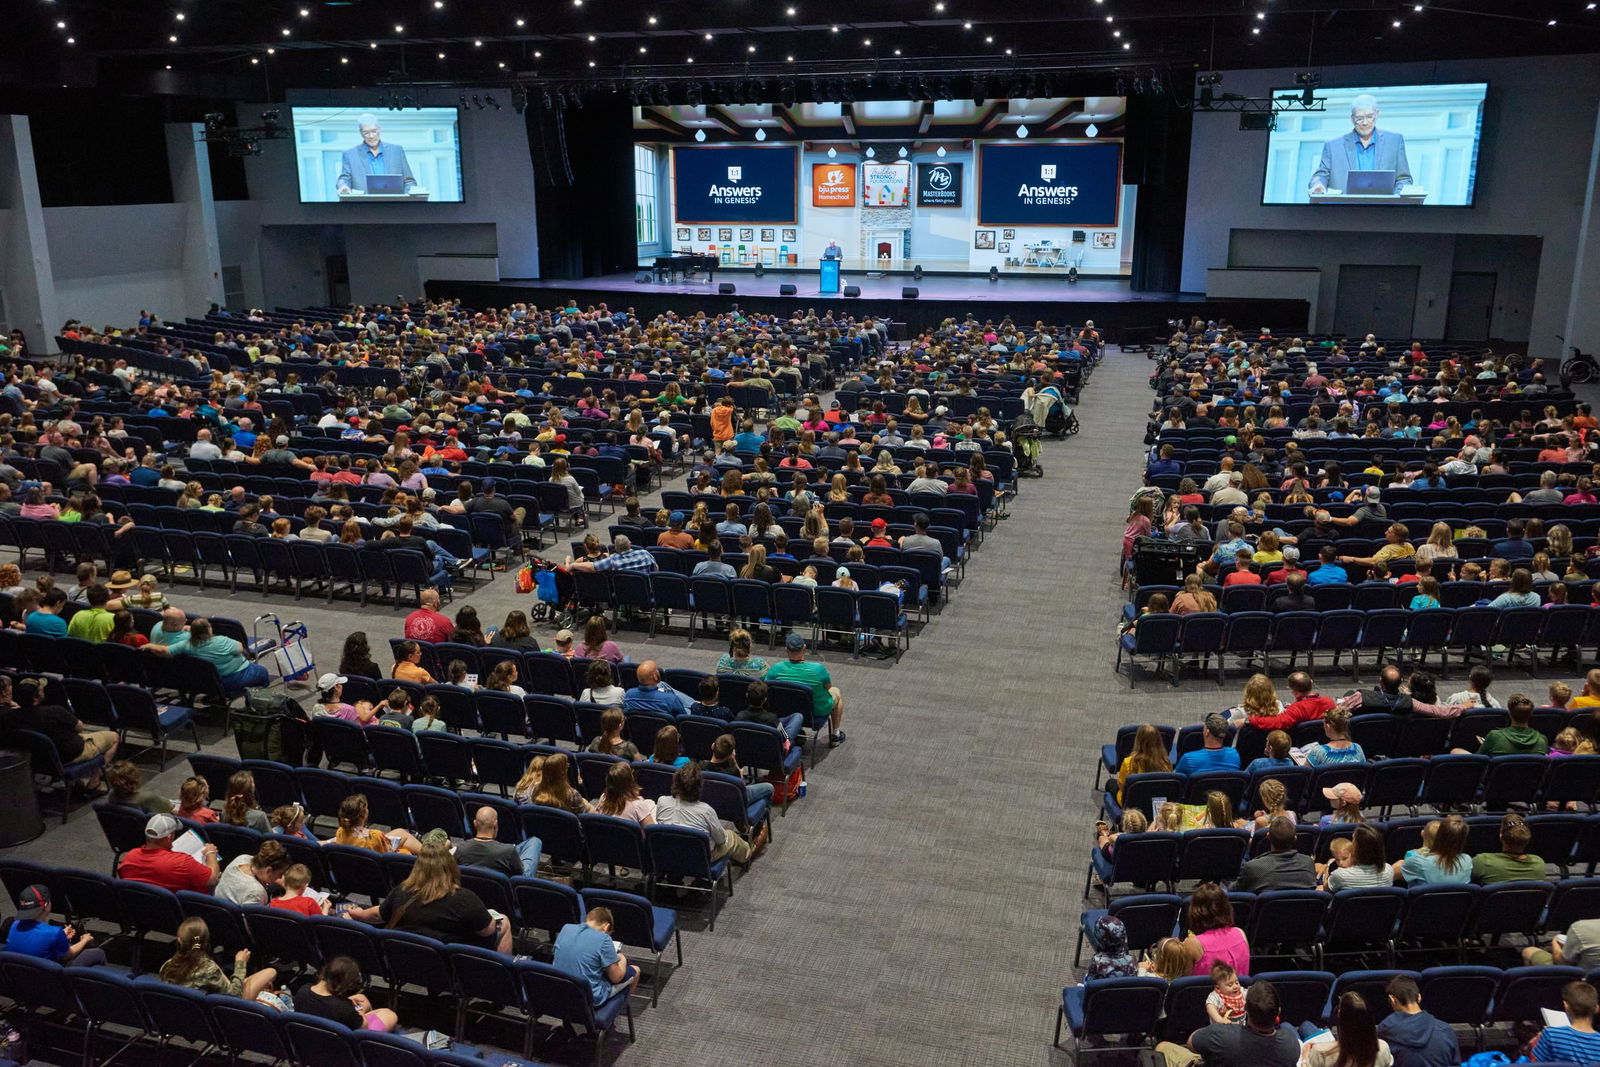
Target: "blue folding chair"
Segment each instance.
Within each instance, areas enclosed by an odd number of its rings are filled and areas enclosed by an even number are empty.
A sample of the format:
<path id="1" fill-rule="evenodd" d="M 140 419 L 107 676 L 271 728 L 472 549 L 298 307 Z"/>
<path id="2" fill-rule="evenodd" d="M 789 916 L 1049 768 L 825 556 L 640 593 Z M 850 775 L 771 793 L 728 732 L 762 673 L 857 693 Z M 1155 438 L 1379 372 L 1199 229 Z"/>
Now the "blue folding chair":
<path id="1" fill-rule="evenodd" d="M 733 895 L 732 865 L 727 856 L 713 860 L 710 835 L 704 831 L 684 826 L 656 824 L 645 827 L 645 838 L 651 861 L 651 872 L 648 884 L 653 898 L 655 889 L 664 878 L 676 885 L 684 878 L 692 878 L 695 883 L 681 887 L 710 894 L 709 928 L 714 931 L 720 889 L 725 882 L 729 898 Z"/>
<path id="2" fill-rule="evenodd" d="M 615 1028 L 619 1016 L 627 1018 L 629 1043 L 635 1040 L 631 1010 L 626 990 L 618 992 L 599 1005 L 594 1005 L 588 983 L 582 979 L 538 962 L 528 962 L 518 968 L 517 973 L 525 1002 L 538 1005 L 540 1014 L 554 1018 L 569 1027 L 581 1028 L 594 1036 L 594 1067 L 601 1067 L 605 1035 Z M 524 1056 L 532 1056 L 531 1044 L 524 1049 Z"/>
<path id="3" fill-rule="evenodd" d="M 1085 941 L 1095 950 L 1100 950 L 1094 927 L 1100 918 L 1109 915 L 1118 918 L 1124 925 L 1127 934 L 1129 951 L 1138 953 L 1153 946 L 1162 938 L 1173 934 L 1180 920 L 1183 904 L 1178 894 L 1157 893 L 1127 896 L 1115 899 L 1104 909 L 1085 909 L 1081 911 L 1074 966 L 1079 966 Z"/>
<path id="4" fill-rule="evenodd" d="M 651 975 L 652 1006 L 658 1004 L 663 975 L 662 957 L 669 944 L 675 947 L 677 962 L 675 969 L 683 965 L 682 945 L 675 910 L 656 906 L 644 897 L 619 891 L 597 888 L 585 888 L 581 894 L 585 913 L 597 906 L 608 907 L 614 918 L 613 936 L 624 944 L 644 948 L 654 953 Z"/>
<path id="5" fill-rule="evenodd" d="M 1181 834 L 1160 832 L 1120 834 L 1108 860 L 1097 848 L 1092 854 L 1092 861 L 1086 876 L 1083 899 L 1087 901 L 1096 873 L 1100 876 L 1102 896 L 1109 906 L 1112 888 L 1117 884 L 1129 883 L 1149 889 L 1161 885 L 1171 886 L 1182 839 Z"/>
<path id="6" fill-rule="evenodd" d="M 1085 1052 L 1126 1047 L 1118 1044 L 1095 1044 L 1094 1039 L 1113 1034 L 1130 1034 L 1141 1044 L 1147 1041 L 1159 1018 L 1167 990 L 1167 982 L 1159 977 L 1121 977 L 1106 979 L 1089 979 L 1083 985 L 1064 987 L 1056 1022 L 1054 1046 L 1060 1048 L 1063 1022 L 1073 1037 L 1072 1054 L 1077 1058 Z"/>

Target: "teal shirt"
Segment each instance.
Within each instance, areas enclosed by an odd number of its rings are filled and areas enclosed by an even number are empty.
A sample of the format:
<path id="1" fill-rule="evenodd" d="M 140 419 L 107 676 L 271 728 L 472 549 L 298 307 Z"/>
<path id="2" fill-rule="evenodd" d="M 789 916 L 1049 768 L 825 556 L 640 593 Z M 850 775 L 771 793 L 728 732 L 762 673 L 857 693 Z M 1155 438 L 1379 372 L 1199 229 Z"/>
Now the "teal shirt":
<path id="1" fill-rule="evenodd" d="M 821 718 L 832 714 L 833 702 L 830 691 L 831 677 L 825 667 L 819 663 L 810 661 L 797 662 L 786 660 L 771 665 L 766 672 L 766 680 L 771 681 L 786 681 L 799 683 L 811 689 L 813 700 L 813 718 Z"/>
<path id="2" fill-rule="evenodd" d="M 213 635 L 208 641 L 198 646 L 191 641 L 184 642 L 182 646 L 174 647 L 174 653 L 193 656 L 212 664 L 224 679 L 248 668 L 250 664 L 243 655 L 240 644 L 234 639 Z"/>
<path id="3" fill-rule="evenodd" d="M 168 632 L 163 629 L 163 624 L 158 622 L 152 628 L 148 635 L 151 643 L 167 647 L 171 653 L 178 654 L 188 642 L 189 636 L 187 628 L 173 632 Z"/>

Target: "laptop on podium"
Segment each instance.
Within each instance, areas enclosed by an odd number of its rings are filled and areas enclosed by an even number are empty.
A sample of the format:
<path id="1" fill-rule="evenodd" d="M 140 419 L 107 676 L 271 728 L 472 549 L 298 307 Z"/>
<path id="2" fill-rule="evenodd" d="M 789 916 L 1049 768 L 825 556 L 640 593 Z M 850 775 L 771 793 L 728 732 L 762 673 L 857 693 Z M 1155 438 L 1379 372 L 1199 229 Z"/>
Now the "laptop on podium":
<path id="1" fill-rule="evenodd" d="M 381 174 L 375 173 L 367 176 L 366 183 L 366 191 L 370 194 L 404 194 L 404 174 Z M 1393 173 L 1391 170 L 1391 183 Z"/>
<path id="2" fill-rule="evenodd" d="M 1394 169 L 1376 170 L 1349 170 L 1347 177 L 1345 194 L 1376 195 L 1391 195 L 1395 194 L 1397 173 Z"/>

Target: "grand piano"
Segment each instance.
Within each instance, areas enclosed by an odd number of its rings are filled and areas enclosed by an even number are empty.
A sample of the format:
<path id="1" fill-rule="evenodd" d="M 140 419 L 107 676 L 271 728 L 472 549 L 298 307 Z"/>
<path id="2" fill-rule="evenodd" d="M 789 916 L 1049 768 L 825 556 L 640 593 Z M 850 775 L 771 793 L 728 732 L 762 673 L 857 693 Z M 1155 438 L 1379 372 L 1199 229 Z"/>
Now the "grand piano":
<path id="1" fill-rule="evenodd" d="M 680 273 L 686 281 L 697 271 L 705 270 L 707 283 L 713 280 L 715 267 L 719 264 L 716 255 L 688 252 L 675 253 L 658 255 L 654 258 L 653 269 L 658 282 L 675 280 Z"/>

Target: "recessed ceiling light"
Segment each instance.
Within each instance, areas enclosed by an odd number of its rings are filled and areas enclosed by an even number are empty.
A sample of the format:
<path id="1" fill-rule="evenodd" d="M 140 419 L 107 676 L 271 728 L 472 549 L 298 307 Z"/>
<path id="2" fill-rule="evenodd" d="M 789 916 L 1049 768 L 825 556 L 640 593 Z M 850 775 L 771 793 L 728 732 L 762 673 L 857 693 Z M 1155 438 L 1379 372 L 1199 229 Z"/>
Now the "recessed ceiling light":
<path id="1" fill-rule="evenodd" d="M 973 26 L 972 22 L 968 21 L 963 23 L 963 28 L 966 30 L 972 30 Z"/>
<path id="2" fill-rule="evenodd" d="M 583 0 L 573 0 L 573 6 L 579 7 L 583 6 Z"/>
<path id="3" fill-rule="evenodd" d="M 1121 38 L 1121 30 L 1113 30 L 1113 38 Z"/>
<path id="4" fill-rule="evenodd" d="M 446 53 L 444 52 L 437 53 L 437 58 L 441 60 L 446 59 Z"/>
<path id="5" fill-rule="evenodd" d="M 176 43 L 180 39 L 175 35 L 169 35 L 169 42 Z"/>
<path id="6" fill-rule="evenodd" d="M 62 21 L 58 21 L 56 25 L 58 29 L 64 29 L 67 27 L 67 23 L 63 20 Z"/>
<path id="7" fill-rule="evenodd" d="M 1009 55 L 1013 55 L 1013 49 L 1008 47 L 1005 51 L 1005 54 Z"/>
<path id="8" fill-rule="evenodd" d="M 756 47 L 754 45 L 747 46 L 747 53 L 753 53 L 756 51 Z"/>
<path id="9" fill-rule="evenodd" d="M 1257 12 L 1256 15 L 1257 20 L 1263 20 L 1266 18 L 1266 14 L 1263 10 L 1262 12 Z"/>
<path id="10" fill-rule="evenodd" d="M 1557 25 L 1557 19 L 1550 19 L 1546 25 L 1553 27 Z"/>
<path id="11" fill-rule="evenodd" d="M 443 0 L 434 0 L 433 5 L 435 9 L 443 9 L 445 5 Z"/>
<path id="12" fill-rule="evenodd" d="M 1110 15 L 1105 16 L 1105 22 L 1110 23 L 1114 21 L 1114 16 Z"/>
<path id="13" fill-rule="evenodd" d="M 259 65 L 259 57 L 251 57 L 250 61 L 252 65 Z"/>
<path id="14" fill-rule="evenodd" d="M 986 43 L 993 43 L 994 39 L 992 35 L 985 37 Z"/>
<path id="15" fill-rule="evenodd" d="M 1402 26 L 1401 20 L 1395 19 L 1392 24 L 1394 28 L 1398 28 Z"/>
<path id="16" fill-rule="evenodd" d="M 1127 42 L 1123 42 L 1123 50 L 1127 50 L 1131 48 L 1131 44 Z"/>
<path id="17" fill-rule="evenodd" d="M 341 58 L 341 64 L 349 64 L 349 59 L 346 55 Z"/>
<path id="18" fill-rule="evenodd" d="M 369 42 L 369 49 L 376 49 L 378 46 L 376 42 Z"/>
<path id="19" fill-rule="evenodd" d="M 840 32 L 840 29 L 838 25 L 832 25 L 830 28 L 831 32 L 836 33 Z"/>
<path id="20" fill-rule="evenodd" d="M 794 62 L 794 56 L 789 54 L 786 58 L 786 62 L 790 62 L 790 63 Z"/>
<path id="21" fill-rule="evenodd" d="M 186 20 L 186 13 L 180 11 L 175 14 L 175 20 L 180 22 Z M 64 26 L 64 24 L 58 22 L 58 26 Z"/>
<path id="22" fill-rule="evenodd" d="M 272 47 L 268 47 L 266 51 L 268 55 L 274 55 L 276 50 Z"/>
<path id="23" fill-rule="evenodd" d="M 653 15 L 649 15 L 647 19 L 648 25 L 656 25 L 658 21 L 657 16 Z"/>
<path id="24" fill-rule="evenodd" d="M 894 49 L 894 55 L 899 56 L 903 53 L 900 49 Z"/>
<path id="25" fill-rule="evenodd" d="M 1255 27 L 1251 32 L 1255 35 L 1259 35 L 1261 31 L 1259 27 Z M 1398 23 L 1395 24 L 1398 25 Z"/>
<path id="26" fill-rule="evenodd" d="M 501 69 L 505 69 L 507 65 L 504 61 L 498 62 L 498 67 Z"/>
<path id="27" fill-rule="evenodd" d="M 870 47 L 872 44 L 872 40 L 869 38 L 865 38 L 862 45 Z"/>
<path id="28" fill-rule="evenodd" d="M 791 6 L 786 9 L 786 14 L 791 17 L 797 14 L 797 10 L 795 7 Z"/>
<path id="29" fill-rule="evenodd" d="M 481 39 L 474 39 L 474 47 L 482 47 L 483 43 Z"/>
<path id="30" fill-rule="evenodd" d="M 166 70 L 172 70 L 172 64 L 168 64 L 164 66 Z"/>
<path id="31" fill-rule="evenodd" d="M 1423 10 L 1423 5 L 1419 3 L 1419 4 L 1414 5 L 1413 9 L 1415 13 L 1421 13 Z"/>
<path id="32" fill-rule="evenodd" d="M 520 17 L 515 20 L 516 26 L 520 27 L 524 27 L 526 24 L 526 20 Z"/>
<path id="33" fill-rule="evenodd" d="M 592 43 L 596 41 L 596 36 L 592 34 L 587 36 L 587 40 Z"/>
<path id="34" fill-rule="evenodd" d="M 309 17 L 311 13 L 310 8 L 301 8 L 299 12 L 301 17 Z"/>
<path id="35" fill-rule="evenodd" d="M 640 45 L 637 51 L 641 54 L 646 54 L 647 50 L 646 46 Z"/>
<path id="36" fill-rule="evenodd" d="M 534 55 L 535 58 L 542 58 L 542 51 L 535 50 Z"/>
<path id="37" fill-rule="evenodd" d="M 404 32 L 404 24 L 395 24 L 394 31 L 397 35 Z"/>
<path id="38" fill-rule="evenodd" d="M 287 37 L 291 35 L 291 32 L 289 28 L 286 27 L 281 29 L 281 35 Z"/>
<path id="39" fill-rule="evenodd" d="M 694 56 L 690 56 L 686 58 L 686 63 L 692 64 L 694 61 Z"/>
<path id="40" fill-rule="evenodd" d="M 934 7 L 935 11 L 939 12 L 943 12 L 945 9 L 945 4 L 940 0 L 940 2 L 935 3 Z"/>
<path id="41" fill-rule="evenodd" d="M 704 39 L 710 42 L 713 38 L 713 35 L 709 32 L 704 34 Z"/>
<path id="42" fill-rule="evenodd" d="M 594 68 L 596 65 L 596 61 L 591 60 L 587 63 L 590 68 Z"/>

